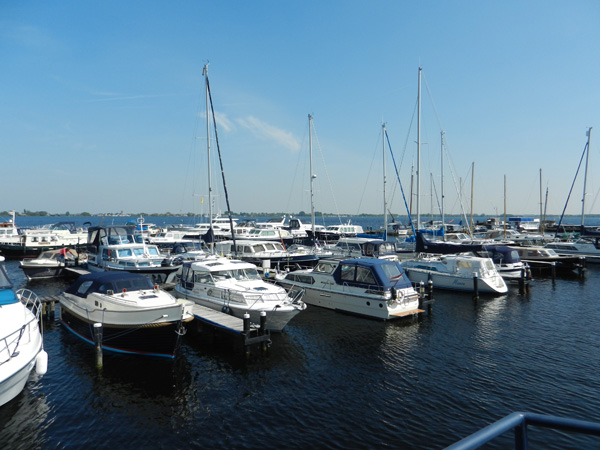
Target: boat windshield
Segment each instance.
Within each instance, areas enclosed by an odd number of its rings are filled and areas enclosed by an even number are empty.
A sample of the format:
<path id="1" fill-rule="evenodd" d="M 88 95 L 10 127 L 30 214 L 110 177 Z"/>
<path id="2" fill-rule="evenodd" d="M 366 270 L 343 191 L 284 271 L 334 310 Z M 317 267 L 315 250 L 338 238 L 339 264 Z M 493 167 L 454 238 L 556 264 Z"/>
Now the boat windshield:
<path id="1" fill-rule="evenodd" d="M 10 289 L 12 288 L 12 284 L 7 274 L 4 266 L 0 266 L 0 289 Z"/>
<path id="2" fill-rule="evenodd" d="M 259 280 L 261 279 L 256 269 L 252 268 L 248 268 L 246 269 L 226 270 L 211 272 L 213 278 L 215 282 L 230 279 L 234 279 L 239 281 L 252 280 Z"/>
<path id="3" fill-rule="evenodd" d="M 398 264 L 394 263 L 389 263 L 391 264 L 385 264 L 381 266 L 383 271 L 387 277 L 391 280 L 395 280 L 402 276 L 402 272 L 401 268 Z"/>

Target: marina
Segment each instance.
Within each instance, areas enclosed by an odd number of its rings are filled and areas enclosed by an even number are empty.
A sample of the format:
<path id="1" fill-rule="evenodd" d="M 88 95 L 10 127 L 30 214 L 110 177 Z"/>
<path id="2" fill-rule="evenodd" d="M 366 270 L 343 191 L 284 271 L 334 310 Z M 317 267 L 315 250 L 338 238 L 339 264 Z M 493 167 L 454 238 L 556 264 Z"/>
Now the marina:
<path id="1" fill-rule="evenodd" d="M 33 373 L 20 396 L 0 409 L 0 443 L 7 448 L 70 448 L 93 444 L 96 448 L 134 447 L 167 447 L 256 448 L 259 435 L 261 446 L 295 448 L 363 448 L 384 447 L 420 449 L 444 448 L 517 410 L 600 423 L 599 379 L 594 374 L 600 355 L 596 334 L 600 321 L 597 299 L 600 295 L 600 267 L 589 264 L 582 275 L 558 273 L 556 277 L 536 275 L 524 293 L 512 285 L 504 295 L 481 295 L 477 301 L 469 293 L 437 290 L 427 313 L 392 321 L 367 319 L 311 305 L 291 320 L 282 332 L 261 334 L 257 328 L 252 332 L 262 356 L 250 360 L 223 343 L 223 336 L 205 332 L 225 320 L 218 311 L 204 311 L 194 304 L 192 325 L 202 316 L 207 324 L 200 332 L 189 327 L 174 360 L 104 352 L 102 369 L 96 369 L 94 349 L 66 330 L 58 320 L 60 309 L 55 296 L 71 284 L 66 278 L 28 281 L 17 261 L 6 261 L 6 267 L 15 286 L 34 290 L 45 304 L 44 347 L 49 356 L 48 371 L 42 378 Z M 599 438 L 534 428 L 529 430 L 529 443 L 539 448 L 597 448 Z M 511 448 L 512 437 L 509 432 L 488 448 Z M 244 331 L 243 318 L 229 327 Z M 304 430 L 300 436 L 294 432 L 300 424 Z M 245 422 L 243 431 L 233 424 Z M 372 223 L 363 219 L 365 228 Z"/>

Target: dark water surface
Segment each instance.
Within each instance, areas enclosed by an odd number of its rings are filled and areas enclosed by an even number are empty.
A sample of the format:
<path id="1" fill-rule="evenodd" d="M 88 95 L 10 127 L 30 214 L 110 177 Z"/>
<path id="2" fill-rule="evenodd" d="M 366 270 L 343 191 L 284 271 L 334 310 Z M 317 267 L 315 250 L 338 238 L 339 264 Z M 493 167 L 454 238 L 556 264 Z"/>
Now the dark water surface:
<path id="1" fill-rule="evenodd" d="M 440 449 L 517 410 L 600 422 L 600 336 L 600 267 L 589 266 L 584 279 L 536 279 L 524 296 L 514 286 L 507 295 L 472 300 L 469 294 L 436 292 L 432 312 L 420 319 L 386 323 L 357 318 L 310 306 L 295 318 L 281 335 L 274 335 L 270 355 L 248 364 L 224 351 L 206 346 L 187 335 L 177 360 L 169 361 L 104 353 L 104 369 L 95 369 L 93 348 L 76 339 L 54 320 L 44 322 L 45 348 L 49 355 L 48 372 L 40 379 L 33 374 L 23 393 L 0 409 L 0 448 L 22 449 L 95 448 L 372 448 Z M 560 449 L 600 449 L 600 439 L 533 428 L 529 432 L 531 448 Z M 27 283 L 16 261 L 5 263 L 16 287 L 26 286 L 41 295 L 56 293 L 66 286 L 60 281 Z M 513 448 L 510 434 L 485 448 Z"/>

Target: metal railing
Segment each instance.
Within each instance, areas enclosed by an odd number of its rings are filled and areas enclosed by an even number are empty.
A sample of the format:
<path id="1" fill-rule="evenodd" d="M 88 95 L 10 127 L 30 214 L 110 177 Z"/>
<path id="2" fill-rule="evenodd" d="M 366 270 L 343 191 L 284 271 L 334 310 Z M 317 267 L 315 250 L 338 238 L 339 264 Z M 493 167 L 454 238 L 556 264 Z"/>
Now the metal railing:
<path id="1" fill-rule="evenodd" d="M 528 426 L 533 426 L 549 428 L 564 431 L 591 435 L 600 436 L 600 424 L 586 421 L 532 413 L 522 412 L 515 412 L 482 429 L 471 435 L 446 448 L 446 450 L 472 450 L 490 442 L 493 439 L 503 434 L 512 430 L 514 433 L 514 448 L 517 450 L 528 450 Z"/>

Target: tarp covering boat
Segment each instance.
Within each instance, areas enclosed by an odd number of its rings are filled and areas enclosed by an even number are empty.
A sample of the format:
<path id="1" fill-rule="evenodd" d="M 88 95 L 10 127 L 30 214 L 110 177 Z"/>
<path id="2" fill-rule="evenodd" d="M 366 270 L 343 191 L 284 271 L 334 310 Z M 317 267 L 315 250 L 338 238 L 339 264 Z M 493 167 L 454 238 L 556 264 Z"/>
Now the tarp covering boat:
<path id="1" fill-rule="evenodd" d="M 430 241 L 424 237 L 423 233 L 419 230 L 417 232 L 415 252 L 420 253 L 452 254 L 458 253 L 469 252 L 477 252 L 482 250 L 484 246 L 480 244 L 461 244 L 446 242 L 434 242 Z"/>

